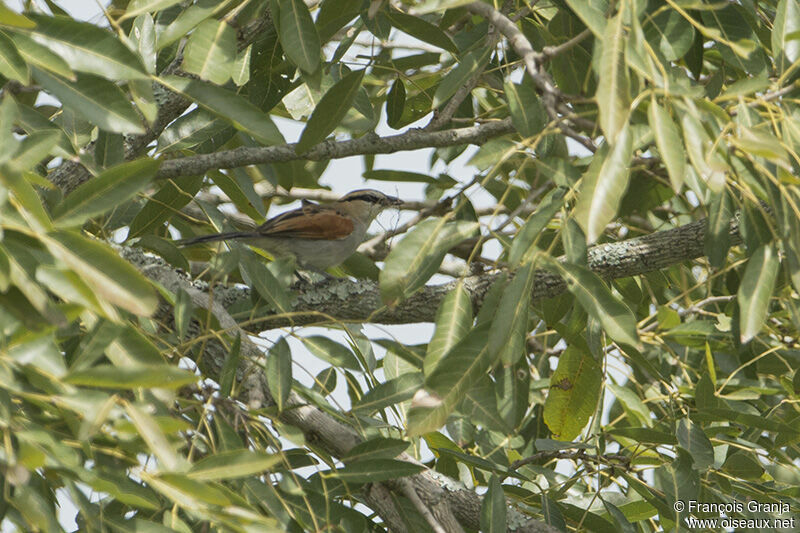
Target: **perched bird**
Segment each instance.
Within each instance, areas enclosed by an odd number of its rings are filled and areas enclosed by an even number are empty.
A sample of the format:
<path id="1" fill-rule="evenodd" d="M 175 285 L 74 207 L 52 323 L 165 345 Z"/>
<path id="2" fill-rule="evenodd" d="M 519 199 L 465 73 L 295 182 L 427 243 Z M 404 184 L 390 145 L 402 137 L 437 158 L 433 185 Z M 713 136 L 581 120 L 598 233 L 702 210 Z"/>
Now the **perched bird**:
<path id="1" fill-rule="evenodd" d="M 322 205 L 306 202 L 299 208 L 281 214 L 268 220 L 254 230 L 222 233 L 187 239 L 178 243 L 184 246 L 223 240 L 240 240 L 265 250 L 277 257 L 294 256 L 299 267 L 320 271 L 339 264 L 353 254 L 364 239 L 368 226 L 384 208 L 402 205 L 401 200 L 370 189 L 351 191 L 330 205 Z"/>

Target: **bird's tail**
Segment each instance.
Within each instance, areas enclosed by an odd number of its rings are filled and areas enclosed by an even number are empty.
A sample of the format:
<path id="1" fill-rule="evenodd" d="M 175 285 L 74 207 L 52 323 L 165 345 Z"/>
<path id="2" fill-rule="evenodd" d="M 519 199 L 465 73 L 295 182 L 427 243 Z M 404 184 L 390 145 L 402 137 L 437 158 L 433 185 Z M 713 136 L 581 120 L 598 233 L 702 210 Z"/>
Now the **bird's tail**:
<path id="1" fill-rule="evenodd" d="M 206 235 L 177 241 L 178 246 L 189 246 L 201 243 L 212 242 L 224 240 L 248 238 L 257 236 L 257 234 L 250 232 L 234 231 L 236 232 L 230 232 Z"/>

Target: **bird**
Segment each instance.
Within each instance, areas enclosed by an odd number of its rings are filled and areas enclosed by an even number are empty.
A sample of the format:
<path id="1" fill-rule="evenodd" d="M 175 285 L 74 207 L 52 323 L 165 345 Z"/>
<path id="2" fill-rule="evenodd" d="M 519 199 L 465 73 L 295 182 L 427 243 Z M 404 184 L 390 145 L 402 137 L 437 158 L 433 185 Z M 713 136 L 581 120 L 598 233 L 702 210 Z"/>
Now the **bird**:
<path id="1" fill-rule="evenodd" d="M 275 257 L 294 257 L 298 267 L 322 273 L 328 268 L 338 265 L 352 255 L 364 240 L 368 226 L 381 211 L 389 207 L 397 207 L 403 204 L 402 200 L 371 189 L 360 189 L 348 193 L 332 204 L 322 205 L 304 201 L 301 207 L 281 214 L 269 219 L 252 231 L 237 231 L 205 235 L 179 241 L 180 246 L 189 246 L 201 243 L 229 240 L 239 240 L 270 252 Z"/>

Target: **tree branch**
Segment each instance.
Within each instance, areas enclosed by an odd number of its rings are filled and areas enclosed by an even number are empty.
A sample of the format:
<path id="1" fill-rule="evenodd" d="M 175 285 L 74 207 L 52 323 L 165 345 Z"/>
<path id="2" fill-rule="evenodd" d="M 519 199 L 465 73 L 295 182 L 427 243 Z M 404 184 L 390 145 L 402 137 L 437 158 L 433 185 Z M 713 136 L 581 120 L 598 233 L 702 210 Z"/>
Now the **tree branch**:
<path id="1" fill-rule="evenodd" d="M 258 164 L 304 160 L 314 161 L 336 159 L 357 155 L 384 154 L 429 148 L 443 147 L 464 144 L 482 144 L 492 138 L 514 131 L 510 118 L 470 127 L 431 132 L 413 129 L 400 134 L 383 137 L 373 134 L 368 134 L 360 138 L 341 141 L 323 141 L 300 155 L 295 151 L 296 143 L 265 147 L 241 147 L 231 150 L 167 160 L 163 162 L 157 176 L 162 179 L 173 178 L 180 176 L 201 174 L 212 169 L 233 168 Z"/>
<path id="2" fill-rule="evenodd" d="M 455 281 L 446 284 L 426 286 L 395 307 L 387 307 L 382 304 L 378 284 L 370 280 L 355 281 L 342 279 L 319 284 L 300 283 L 296 286 L 291 317 L 276 315 L 266 305 L 247 317 L 241 327 L 252 333 L 279 327 L 315 324 L 337 321 L 370 322 L 388 324 L 402 324 L 424 322 L 433 322 L 440 302 L 456 285 Z M 588 253 L 588 267 L 605 279 L 614 279 L 638 275 L 662 269 L 704 255 L 706 220 L 703 219 L 680 227 L 618 242 L 593 246 Z M 555 274 L 540 270 L 536 274 L 532 297 L 534 301 L 559 295 L 566 290 L 566 283 Z M 464 287 L 470 294 L 474 310 L 480 309 L 487 292 L 500 273 L 493 272 L 463 278 Z M 202 290 L 211 290 L 227 309 L 234 309 L 251 300 L 251 289 L 244 287 L 210 287 L 206 285 Z M 734 219 L 730 225 L 731 245 L 742 242 L 738 230 L 738 219 Z"/>

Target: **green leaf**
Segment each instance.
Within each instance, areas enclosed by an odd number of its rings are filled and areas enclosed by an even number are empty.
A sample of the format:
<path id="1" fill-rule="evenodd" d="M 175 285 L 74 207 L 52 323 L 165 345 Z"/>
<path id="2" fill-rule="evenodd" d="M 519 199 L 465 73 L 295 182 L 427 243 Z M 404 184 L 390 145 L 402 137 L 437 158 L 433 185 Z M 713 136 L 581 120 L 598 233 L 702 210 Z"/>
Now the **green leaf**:
<path id="1" fill-rule="evenodd" d="M 108 211 L 130 199 L 152 180 L 161 162 L 148 158 L 144 158 L 120 164 L 105 171 L 96 177 L 84 183 L 64 198 L 54 211 L 54 223 L 59 227 L 63 228 L 81 225 L 87 220 Z"/>
<path id="2" fill-rule="evenodd" d="M 184 206 L 189 203 L 200 188 L 203 180 L 203 176 L 183 176 L 166 182 L 148 201 L 134 218 L 130 225 L 128 237 L 130 239 L 156 231 L 163 223 L 174 215 Z"/>
<path id="3" fill-rule="evenodd" d="M 61 134 L 58 130 L 52 129 L 43 129 L 45 130 L 35 131 L 22 140 L 10 163 L 10 166 L 24 172 L 33 168 L 49 155 L 56 153 L 56 146 L 61 139 Z"/>
<path id="4" fill-rule="evenodd" d="M 161 365 L 140 365 L 128 367 L 122 367 L 114 365 L 100 365 L 80 370 L 71 371 L 66 377 L 65 381 L 74 385 L 119 389 L 150 388 L 165 388 L 176 389 L 197 382 L 199 378 L 194 373 L 169 365 L 163 364 Z"/>
<path id="5" fill-rule="evenodd" d="M 429 175 L 420 173 L 401 170 L 381 169 L 369 170 L 363 173 L 362 175 L 365 179 L 387 181 L 397 181 L 423 183 L 428 183 L 433 184 L 438 182 L 437 179 Z"/>
<path id="6" fill-rule="evenodd" d="M 34 65 L 47 70 L 64 78 L 71 79 L 75 79 L 75 74 L 65 60 L 50 50 L 50 48 L 35 41 L 27 35 L 23 33 L 15 33 L 10 35 L 19 53 L 28 65 Z"/>
<path id="7" fill-rule="evenodd" d="M 756 481 L 764 474 L 764 467 L 758 459 L 752 454 L 748 452 L 739 450 L 734 452 L 729 455 L 722 466 L 722 470 L 735 478 L 740 479 Z"/>
<path id="8" fill-rule="evenodd" d="M 444 355 L 469 333 L 473 322 L 472 305 L 469 293 L 463 288 L 463 283 L 459 282 L 456 287 L 445 296 L 441 303 L 437 312 L 434 334 L 431 340 L 428 344 L 424 362 L 424 368 L 425 374 L 430 374 Z"/>
<path id="9" fill-rule="evenodd" d="M 493 50 L 488 47 L 482 47 L 464 55 L 461 60 L 456 65 L 442 80 L 438 86 L 434 95 L 432 106 L 434 109 L 439 107 L 446 101 L 475 74 L 483 69 L 488 63 Z"/>
<path id="10" fill-rule="evenodd" d="M 115 84 L 100 77 L 88 74 L 78 74 L 76 80 L 71 81 L 51 75 L 40 69 L 34 67 L 34 78 L 46 90 L 51 93 L 61 101 L 63 105 L 103 129 L 114 132 L 126 134 L 141 134 L 145 131 L 138 115 L 120 88 Z"/>
<path id="11" fill-rule="evenodd" d="M 484 495 L 481 505 L 480 522 L 481 526 L 480 531 L 488 533 L 498 533 L 507 531 L 506 520 L 506 503 L 505 498 L 501 484 L 496 474 L 493 474 L 490 478 L 487 491 Z"/>
<path id="12" fill-rule="evenodd" d="M 559 357 L 558 365 L 550 379 L 550 385 L 543 413 L 544 421 L 557 439 L 569 441 L 578 436 L 594 413 L 600 396 L 602 380 L 602 371 L 592 355 L 571 344 Z"/>
<path id="13" fill-rule="evenodd" d="M 222 85 L 230 79 L 232 67 L 237 55 L 236 32 L 227 22 L 213 19 L 208 19 L 201 23 L 190 35 L 184 51 L 183 69 L 217 85 Z"/>
<path id="14" fill-rule="evenodd" d="M 124 162 L 124 140 L 122 135 L 108 132 L 104 130 L 99 130 L 95 145 L 94 156 L 94 160 L 98 167 L 103 168 L 111 167 Z"/>
<path id="15" fill-rule="evenodd" d="M 704 242 L 704 252 L 709 257 L 709 262 L 713 267 L 718 269 L 724 266 L 730 246 L 730 224 L 734 215 L 730 199 L 726 190 L 716 193 L 711 192 L 711 199 Z"/>
<path id="16" fill-rule="evenodd" d="M 219 379 L 219 393 L 221 397 L 226 398 L 231 395 L 232 390 L 240 360 L 241 334 L 237 332 L 237 334 L 228 352 L 225 357 Z"/>
<path id="17" fill-rule="evenodd" d="M 149 282 L 129 263 L 122 259 L 105 245 L 85 238 L 76 233 L 65 231 L 56 231 L 48 234 L 46 244 L 51 253 L 65 263 L 95 290 L 97 295 L 109 302 L 134 314 L 148 316 L 155 311 L 158 301 L 156 295 Z"/>
<path id="18" fill-rule="evenodd" d="M 754 251 L 749 259 L 737 293 L 737 300 L 739 304 L 740 340 L 743 344 L 748 342 L 759 333 L 765 322 L 768 313 L 770 301 L 779 269 L 779 261 L 773 244 L 764 244 Z"/>
<path id="19" fill-rule="evenodd" d="M 306 5 L 302 0 L 278 0 L 280 8 L 278 30 L 280 41 L 286 57 L 302 70 L 308 73 L 313 73 L 319 67 L 321 43 L 316 28 Z"/>
<path id="20" fill-rule="evenodd" d="M 301 340 L 313 355 L 337 367 L 342 367 L 354 370 L 361 370 L 361 366 L 352 351 L 346 347 L 330 338 L 322 336 L 311 336 L 301 338 Z"/>
<path id="21" fill-rule="evenodd" d="M 772 52 L 779 73 L 783 73 L 800 58 L 800 34 L 800 6 L 796 0 L 780 0 L 777 7 L 771 36 Z"/>
<path id="22" fill-rule="evenodd" d="M 702 471 L 711 467 L 714 463 L 714 453 L 713 446 L 703 430 L 698 426 L 694 424 L 687 418 L 682 418 L 678 422 L 675 434 L 678 440 L 679 445 L 690 454 L 693 461 L 693 468 Z"/>
<path id="23" fill-rule="evenodd" d="M 174 316 L 175 328 L 180 339 L 185 339 L 187 335 L 189 327 L 191 323 L 194 307 L 190 296 L 186 291 L 179 287 L 175 300 L 173 316 Z"/>
<path id="24" fill-rule="evenodd" d="M 403 374 L 396 378 L 388 380 L 375 386 L 369 391 L 353 406 L 353 410 L 360 413 L 371 414 L 390 406 L 395 405 L 412 398 L 415 393 L 423 387 L 423 378 L 421 373 L 417 372 Z"/>
<path id="25" fill-rule="evenodd" d="M 405 451 L 412 443 L 399 439 L 376 437 L 362 442 L 356 445 L 348 451 L 342 457 L 342 461 L 348 463 L 361 460 L 392 458 L 396 457 Z"/>
<path id="26" fill-rule="evenodd" d="M 291 309 L 291 305 L 288 294 L 285 289 L 278 280 L 264 265 L 257 257 L 255 253 L 243 249 L 241 254 L 240 263 L 240 270 L 244 280 L 248 285 L 256 290 L 258 294 L 268 302 L 277 311 L 281 313 L 286 313 Z"/>
<path id="27" fill-rule="evenodd" d="M 475 328 L 446 354 L 432 372 L 426 376 L 425 385 L 432 394 L 427 399 L 428 405 L 413 405 L 408 414 L 407 432 L 411 437 L 438 430 L 446 421 L 448 416 L 463 399 L 468 391 L 492 365 L 494 360 L 488 346 L 486 337 L 489 330 L 489 323 Z"/>
<path id="28" fill-rule="evenodd" d="M 393 83 L 387 95 L 386 106 L 387 124 L 394 129 L 401 127 L 401 121 L 403 114 L 406 98 L 406 90 L 402 78 L 398 77 Z"/>
<path id="29" fill-rule="evenodd" d="M 610 22 L 607 23 L 606 16 L 609 10 L 609 4 L 608 0 L 566 0 L 567 4 L 590 30 L 598 37 L 603 38 L 606 29 Z"/>
<path id="30" fill-rule="evenodd" d="M 435 273 L 448 250 L 473 234 L 478 228 L 478 224 L 474 222 L 462 221 L 448 222 L 446 218 L 429 218 L 420 223 L 410 232 L 391 251 L 385 261 L 384 269 L 380 273 L 380 281 L 381 295 L 384 302 L 393 303 L 412 294 L 418 289 Z"/>
<path id="31" fill-rule="evenodd" d="M 654 136 L 657 147 L 668 172 L 671 185 L 676 194 L 680 192 L 684 181 L 686 169 L 686 156 L 677 126 L 672 120 L 668 112 L 656 103 L 655 99 L 652 99 L 648 111 L 649 124 Z"/>
<path id="32" fill-rule="evenodd" d="M 523 226 L 513 238 L 508 254 L 508 262 L 511 269 L 516 268 L 524 258 L 536 249 L 535 243 L 549 222 L 562 206 L 564 197 L 566 193 L 565 189 L 558 188 L 550 191 L 540 202 L 535 212 L 530 215 Z"/>
<path id="33" fill-rule="evenodd" d="M 458 48 L 451 38 L 437 26 L 434 25 L 421 18 L 401 12 L 397 10 L 390 10 L 388 16 L 389 19 L 395 27 L 407 34 L 419 40 L 443 49 L 453 54 L 458 54 Z"/>
<path id="34" fill-rule="evenodd" d="M 597 274 L 581 266 L 550 260 L 547 264 L 564 279 L 568 289 L 576 298 L 589 315 L 598 320 L 607 334 L 614 340 L 620 343 L 634 347 L 639 344 L 635 318 L 630 308 L 617 298 Z"/>
<path id="35" fill-rule="evenodd" d="M 425 469 L 424 466 L 404 461 L 389 459 L 370 459 L 352 463 L 338 469 L 328 472 L 327 475 L 341 480 L 348 483 L 367 483 L 385 481 L 415 475 Z"/>
<path id="36" fill-rule="evenodd" d="M 174 76 L 166 76 L 159 79 L 165 86 L 188 97 L 199 105 L 231 123 L 236 128 L 248 134 L 265 145 L 283 144 L 285 140 L 269 116 L 264 113 L 242 96 L 217 86 L 202 81 Z"/>
<path id="37" fill-rule="evenodd" d="M 588 244 L 596 241 L 616 215 L 621 201 L 628 187 L 630 170 L 629 166 L 632 155 L 632 140 L 627 122 L 620 131 L 617 141 L 603 161 L 599 171 L 595 172 L 596 166 L 591 166 L 588 172 L 584 175 L 579 198 L 575 208 L 575 217 L 585 232 Z"/>
<path id="38" fill-rule="evenodd" d="M 154 454 L 158 460 L 160 468 L 166 470 L 176 470 L 183 461 L 177 454 L 154 418 L 138 406 L 131 403 L 125 403 L 125 409 L 136 429 L 138 434 L 146 444 L 150 452 Z"/>
<path id="39" fill-rule="evenodd" d="M 618 136 L 627 122 L 630 104 L 629 81 L 625 58 L 625 48 L 626 38 L 623 20 L 623 13 L 619 13 L 608 22 L 603 35 L 599 74 L 596 96 L 598 107 L 600 125 L 607 140 L 612 145 L 616 145 Z"/>
<path id="40" fill-rule="evenodd" d="M 514 364 L 523 355 L 528 325 L 528 310 L 530 305 L 533 288 L 534 272 L 533 262 L 529 262 L 518 269 L 513 278 L 506 287 L 496 311 L 488 337 L 488 345 L 493 361 L 500 357 L 505 365 Z"/>
<path id="41" fill-rule="evenodd" d="M 277 464 L 282 463 L 281 455 L 273 455 L 262 452 L 246 450 L 231 450 L 216 453 L 205 457 L 193 464 L 187 475 L 191 479 L 205 481 L 213 481 L 245 477 L 259 474 L 270 469 Z"/>
<path id="42" fill-rule="evenodd" d="M 642 26 L 646 39 L 653 47 L 661 52 L 667 61 L 675 61 L 681 58 L 689 51 L 694 39 L 694 29 L 689 21 L 679 12 L 665 7 L 643 21 Z"/>
<path id="43" fill-rule="evenodd" d="M 548 122 L 545 110 L 533 86 L 529 76 L 525 76 L 522 83 L 518 84 L 507 81 L 504 85 L 504 92 L 508 102 L 510 115 L 515 128 L 524 139 L 531 138 L 542 131 Z"/>
<path id="44" fill-rule="evenodd" d="M 284 337 L 282 337 L 277 340 L 269 351 L 266 361 L 265 372 L 271 396 L 275 401 L 279 411 L 283 411 L 287 404 L 292 385 L 292 360 L 290 348 Z"/>
<path id="45" fill-rule="evenodd" d="M 183 38 L 200 23 L 210 17 L 216 12 L 226 7 L 233 0 L 198 0 L 179 14 L 177 18 L 164 28 L 158 37 L 157 49 L 160 50 L 172 44 L 176 41 Z"/>
<path id="46" fill-rule="evenodd" d="M 182 0 L 132 0 L 128 5 L 125 11 L 118 21 L 121 21 L 136 17 L 142 14 L 155 12 L 164 10 L 180 2 Z"/>
<path id="47" fill-rule="evenodd" d="M 67 17 L 57 16 L 53 17 L 41 14 L 29 13 L 25 15 L 37 23 L 30 35 L 38 42 L 46 46 L 65 60 L 72 69 L 104 77 L 110 80 L 122 80 L 145 79 L 149 77 L 140 59 L 110 31 L 90 23 L 74 20 Z"/>
<path id="48" fill-rule="evenodd" d="M 349 109 L 351 108 L 360 88 L 365 71 L 361 70 L 351 72 L 343 77 L 324 94 L 310 116 L 298 142 L 295 146 L 295 151 L 299 154 L 306 152 L 313 146 L 326 138 L 339 125 Z"/>
<path id="49" fill-rule="evenodd" d="M 0 31 L 0 74 L 6 77 L 17 81 L 24 85 L 30 85 L 30 70 L 27 64 L 18 50 L 14 42 L 4 33 Z"/>

